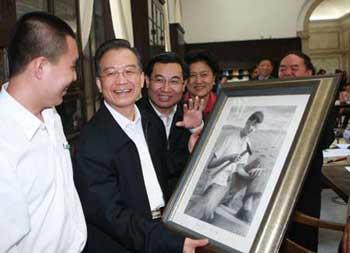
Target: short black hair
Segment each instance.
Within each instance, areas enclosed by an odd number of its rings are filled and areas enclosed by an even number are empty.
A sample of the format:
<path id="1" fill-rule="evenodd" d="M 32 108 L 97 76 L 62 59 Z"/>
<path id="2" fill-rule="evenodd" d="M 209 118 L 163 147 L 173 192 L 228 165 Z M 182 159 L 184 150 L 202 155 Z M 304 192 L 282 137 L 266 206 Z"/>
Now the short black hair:
<path id="1" fill-rule="evenodd" d="M 274 66 L 274 63 L 271 59 L 267 58 L 261 58 L 260 59 L 259 58 L 257 62 L 257 66 L 263 61 L 269 61 L 272 66 Z"/>
<path id="2" fill-rule="evenodd" d="M 100 75 L 100 61 L 104 54 L 111 50 L 127 49 L 131 51 L 136 57 L 138 62 L 139 67 L 142 71 L 142 61 L 141 57 L 139 53 L 135 47 L 131 47 L 130 42 L 124 39 L 112 39 L 106 41 L 100 45 L 95 54 L 95 68 L 97 75 Z"/>
<path id="3" fill-rule="evenodd" d="M 49 61 L 56 62 L 61 55 L 67 51 L 68 47 L 66 41 L 66 36 L 70 36 L 75 39 L 75 34 L 69 25 L 59 18 L 53 15 L 43 12 L 31 12 L 24 15 L 17 21 L 14 32 L 12 36 L 8 50 L 9 66 L 10 77 L 11 77 L 23 72 L 28 63 L 35 58 L 41 56 L 46 57 Z"/>
<path id="4" fill-rule="evenodd" d="M 215 76 L 216 75 L 219 73 L 219 66 L 217 58 L 211 52 L 207 50 L 199 49 L 201 50 L 193 50 L 187 53 L 185 57 L 185 61 L 189 66 L 190 64 L 198 62 L 203 61 L 209 66 Z"/>
<path id="5" fill-rule="evenodd" d="M 182 73 L 184 81 L 185 80 L 187 80 L 189 76 L 189 68 L 188 66 L 176 53 L 172 52 L 167 52 L 155 56 L 149 61 L 145 69 L 145 73 L 149 78 L 152 74 L 155 63 L 161 63 L 165 64 L 170 63 L 175 63 L 180 65 L 182 69 Z"/>
<path id="6" fill-rule="evenodd" d="M 250 116 L 247 121 L 251 121 L 257 124 L 259 123 L 259 124 L 263 122 L 264 118 L 264 116 L 263 112 L 259 111 L 257 111 L 252 114 Z"/>
<path id="7" fill-rule="evenodd" d="M 304 63 L 305 66 L 307 70 L 311 70 L 313 76 L 314 75 L 315 75 L 316 70 L 312 62 L 310 57 L 304 53 L 300 51 L 290 51 L 284 55 L 281 60 L 281 61 L 286 57 L 290 55 L 294 55 L 298 56 L 298 57 L 303 59 Z"/>

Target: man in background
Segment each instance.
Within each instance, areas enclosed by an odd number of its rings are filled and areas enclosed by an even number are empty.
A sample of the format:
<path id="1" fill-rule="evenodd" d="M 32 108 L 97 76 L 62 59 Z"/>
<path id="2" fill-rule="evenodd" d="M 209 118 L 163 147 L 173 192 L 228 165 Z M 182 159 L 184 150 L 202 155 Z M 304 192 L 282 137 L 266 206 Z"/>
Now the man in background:
<path id="1" fill-rule="evenodd" d="M 265 80 L 274 79 L 274 77 L 272 75 L 273 69 L 274 64 L 273 64 L 272 60 L 264 58 L 264 59 L 259 60 L 257 67 L 258 75 L 256 76 L 256 80 Z"/>
<path id="2" fill-rule="evenodd" d="M 334 134 L 333 130 L 335 125 L 335 119 L 328 117 L 321 133 L 319 143 L 316 148 L 312 159 L 309 166 L 307 175 L 295 209 L 316 218 L 320 218 L 321 198 L 321 192 L 322 188 L 321 183 L 322 174 L 321 171 L 323 163 L 323 157 L 322 150 L 328 148 L 334 139 Z M 279 68 L 279 78 L 307 77 L 313 75 L 315 70 L 310 58 L 306 55 L 300 52 L 290 52 L 282 58 Z M 287 236 L 292 240 L 306 248 L 315 252 L 317 252 L 318 244 L 318 228 L 313 228 L 309 226 L 293 222 L 290 227 Z"/>
<path id="3" fill-rule="evenodd" d="M 86 227 L 81 205 L 73 181 L 72 170 L 69 146 L 64 135 L 61 120 L 54 107 L 61 103 L 71 82 L 76 81 L 76 72 L 75 68 L 78 57 L 78 51 L 74 33 L 68 25 L 57 17 L 44 13 L 35 12 L 23 15 L 18 21 L 9 48 L 9 55 L 10 77 L 9 82 L 3 85 L 0 94 L 0 169 L 0 228 L 1 232 L 0 241 L 0 252 L 82 252 L 86 239 Z"/>

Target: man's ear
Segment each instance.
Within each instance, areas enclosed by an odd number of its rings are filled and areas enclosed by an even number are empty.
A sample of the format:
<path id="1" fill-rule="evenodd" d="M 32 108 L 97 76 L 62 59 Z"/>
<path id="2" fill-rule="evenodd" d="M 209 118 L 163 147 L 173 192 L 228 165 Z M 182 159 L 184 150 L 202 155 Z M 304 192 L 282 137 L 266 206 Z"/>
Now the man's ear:
<path id="1" fill-rule="evenodd" d="M 183 93 L 186 89 L 186 85 L 187 87 L 188 80 L 185 80 L 183 85 L 182 89 Z"/>
<path id="2" fill-rule="evenodd" d="M 96 80 L 96 84 L 100 93 L 102 93 L 102 86 L 101 81 L 99 77 L 97 77 Z"/>
<path id="3" fill-rule="evenodd" d="M 141 88 L 145 87 L 144 86 L 145 78 L 144 72 L 142 72 L 141 75 Z"/>
<path id="4" fill-rule="evenodd" d="M 36 79 L 41 80 L 45 77 L 46 71 L 48 70 L 48 66 L 49 62 L 46 57 L 41 56 L 36 58 L 35 58 L 30 62 L 29 67 L 31 69 L 33 74 Z"/>
<path id="5" fill-rule="evenodd" d="M 146 88 L 148 89 L 149 88 L 149 84 L 150 80 L 148 76 L 145 76 Z"/>

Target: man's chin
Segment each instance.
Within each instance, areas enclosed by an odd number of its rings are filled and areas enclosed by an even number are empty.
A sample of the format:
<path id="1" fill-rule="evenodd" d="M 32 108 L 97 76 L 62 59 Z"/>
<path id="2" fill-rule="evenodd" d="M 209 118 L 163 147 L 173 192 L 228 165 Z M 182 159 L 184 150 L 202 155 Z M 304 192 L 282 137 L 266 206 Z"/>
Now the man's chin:
<path id="1" fill-rule="evenodd" d="M 163 109 L 170 109 L 174 107 L 176 103 L 163 102 L 160 102 L 156 103 L 157 106 Z"/>
<path id="2" fill-rule="evenodd" d="M 58 100 L 54 102 L 56 103 L 52 103 L 50 106 L 49 104 L 49 107 L 53 107 L 58 106 L 63 103 L 63 97 L 59 98 L 61 99 L 56 99 Z"/>

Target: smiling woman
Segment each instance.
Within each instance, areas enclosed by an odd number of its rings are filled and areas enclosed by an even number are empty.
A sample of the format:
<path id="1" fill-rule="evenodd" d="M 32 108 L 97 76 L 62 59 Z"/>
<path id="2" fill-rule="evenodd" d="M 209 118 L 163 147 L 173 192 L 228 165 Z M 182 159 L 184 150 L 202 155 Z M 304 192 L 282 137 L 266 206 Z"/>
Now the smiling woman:
<path id="1" fill-rule="evenodd" d="M 205 120 L 213 109 L 217 98 L 212 90 L 219 70 L 218 62 L 216 58 L 213 54 L 208 51 L 204 50 L 197 50 L 189 52 L 185 57 L 185 61 L 189 66 L 190 74 L 187 86 L 188 92 L 185 94 L 184 99 L 186 101 L 193 97 L 197 96 L 204 100 L 205 108 L 203 112 Z"/>

